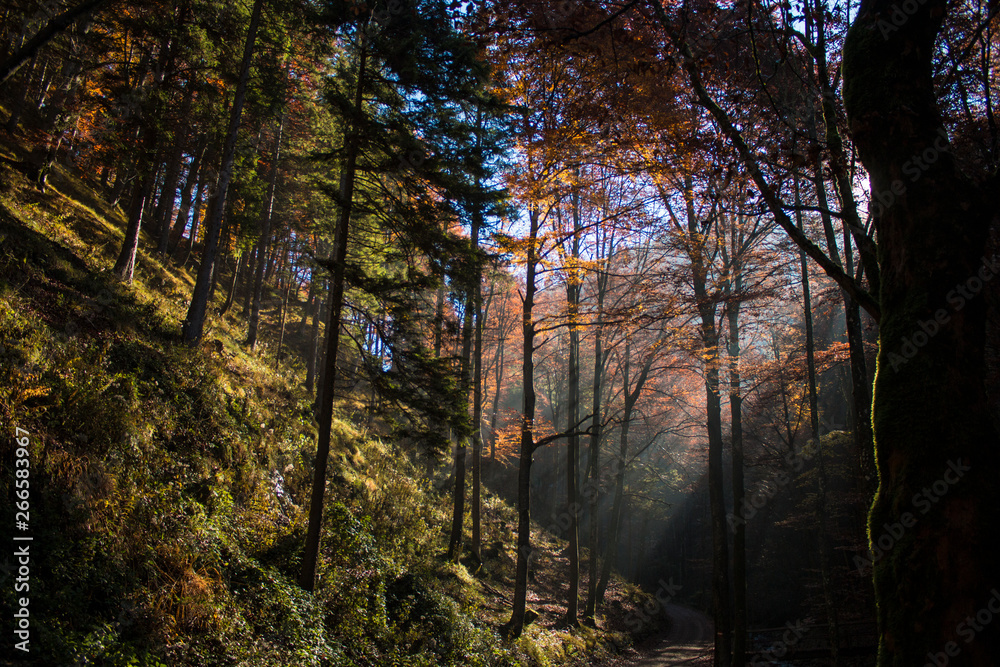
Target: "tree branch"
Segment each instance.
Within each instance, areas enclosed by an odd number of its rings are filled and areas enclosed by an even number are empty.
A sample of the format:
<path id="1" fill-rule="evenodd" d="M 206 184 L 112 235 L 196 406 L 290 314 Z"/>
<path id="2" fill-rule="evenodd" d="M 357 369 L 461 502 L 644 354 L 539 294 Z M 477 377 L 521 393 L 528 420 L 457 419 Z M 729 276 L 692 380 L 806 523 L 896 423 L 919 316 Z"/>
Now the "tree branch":
<path id="1" fill-rule="evenodd" d="M 28 60 L 36 51 L 58 34 L 66 29 L 79 19 L 98 9 L 98 8 L 108 0 L 86 0 L 80 4 L 67 10 L 53 18 L 31 39 L 23 46 L 12 54 L 7 60 L 0 65 L 0 86 L 3 86 L 22 64 Z"/>

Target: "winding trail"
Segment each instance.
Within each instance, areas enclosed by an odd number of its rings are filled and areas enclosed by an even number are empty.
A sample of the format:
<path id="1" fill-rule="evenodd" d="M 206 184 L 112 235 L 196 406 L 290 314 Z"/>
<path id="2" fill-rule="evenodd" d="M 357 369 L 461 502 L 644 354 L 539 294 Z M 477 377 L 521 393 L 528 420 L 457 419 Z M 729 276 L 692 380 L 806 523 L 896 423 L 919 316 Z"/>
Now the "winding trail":
<path id="1" fill-rule="evenodd" d="M 630 667 L 668 667 L 676 665 L 688 667 L 711 665 L 714 638 L 713 623 L 704 613 L 674 604 L 667 604 L 665 611 L 670 620 L 670 628 L 666 633 L 650 639 L 637 649 L 645 656 Z"/>

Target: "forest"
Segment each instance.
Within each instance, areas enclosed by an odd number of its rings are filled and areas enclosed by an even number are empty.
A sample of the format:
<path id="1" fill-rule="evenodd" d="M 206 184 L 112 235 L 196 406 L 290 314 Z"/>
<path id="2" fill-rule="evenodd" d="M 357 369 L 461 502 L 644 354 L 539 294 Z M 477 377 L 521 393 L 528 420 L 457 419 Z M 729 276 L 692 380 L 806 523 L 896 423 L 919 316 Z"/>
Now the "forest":
<path id="1" fill-rule="evenodd" d="M 0 557 L 4 665 L 328 665 L 336 667 L 627 665 L 962 667 L 1000 666 L 1000 336 L 1000 126 L 1000 1 L 919 0 L 7 0 L 0 9 L 0 460 L 6 556 Z"/>

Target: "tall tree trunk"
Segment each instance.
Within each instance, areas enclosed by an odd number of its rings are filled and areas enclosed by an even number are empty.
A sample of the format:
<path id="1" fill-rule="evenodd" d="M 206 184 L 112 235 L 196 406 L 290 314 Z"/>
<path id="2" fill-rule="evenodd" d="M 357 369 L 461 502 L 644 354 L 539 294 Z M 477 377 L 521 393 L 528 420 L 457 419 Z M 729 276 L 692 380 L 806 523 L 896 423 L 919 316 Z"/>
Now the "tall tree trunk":
<path id="1" fill-rule="evenodd" d="M 307 361 L 307 372 L 306 383 L 307 391 L 311 397 L 314 393 L 315 379 L 318 362 L 319 323 L 322 316 L 326 299 L 322 297 L 325 290 L 325 278 L 324 283 L 318 293 L 313 308 L 311 332 L 309 340 L 309 351 Z"/>
<path id="2" fill-rule="evenodd" d="M 302 315 L 297 330 L 297 336 L 301 337 L 305 335 L 310 315 L 313 309 L 313 304 L 315 297 L 316 286 L 315 275 L 316 272 L 314 268 L 310 273 L 309 287 L 307 293 L 307 297 L 302 306 Z"/>
<path id="3" fill-rule="evenodd" d="M 236 89 L 223 151 L 218 184 L 216 190 L 212 213 L 209 217 L 205 243 L 190 307 L 183 325 L 183 340 L 192 345 L 200 340 L 207 312 L 220 233 L 235 156 L 236 142 L 247 92 L 251 63 L 264 0 L 255 0 L 245 41 L 239 81 Z"/>
<path id="4" fill-rule="evenodd" d="M 733 279 L 727 311 L 729 330 L 729 360 L 732 457 L 732 478 L 733 508 L 742 508 L 745 498 L 744 471 L 744 454 L 742 424 L 742 405 L 740 359 L 740 337 L 739 322 L 742 287 L 742 269 L 739 265 L 738 255 L 735 251 L 732 257 L 733 265 L 731 269 Z M 733 643 L 733 665 L 742 666 L 746 664 L 747 637 L 748 629 L 746 553 L 746 533 L 744 521 L 736 521 L 733 527 L 733 624 L 734 628 Z"/>
<path id="5" fill-rule="evenodd" d="M 5 126 L 7 133 L 13 136 L 17 133 L 20 119 L 27 101 L 27 97 L 31 81 L 35 70 L 37 57 L 37 52 L 31 56 L 31 60 L 27 71 L 23 74 L 23 81 L 20 95 L 16 97 L 11 105 L 10 115 Z"/>
<path id="6" fill-rule="evenodd" d="M 78 114 L 73 108 L 72 101 L 80 85 L 83 61 L 79 53 L 82 49 L 81 40 L 73 37 L 70 41 L 71 47 L 70 56 L 64 59 L 64 82 L 50 101 L 46 118 L 43 124 L 48 135 L 41 161 L 37 166 L 36 187 L 44 193 L 47 183 L 47 178 L 56 160 L 66 132 L 75 124 Z"/>
<path id="7" fill-rule="evenodd" d="M 991 422 L 986 393 L 986 333 L 987 297 L 979 292 L 1000 270 L 995 255 L 984 257 L 991 224 L 997 224 L 996 174 L 962 172 L 944 129 L 932 72 L 940 33 L 951 4 L 943 0 L 927 0 L 902 22 L 886 21 L 898 9 L 888 0 L 865 0 L 844 44 L 844 100 L 853 137 L 875 194 L 893 193 L 894 201 L 876 211 L 879 259 L 882 274 L 878 361 L 873 400 L 873 421 L 879 486 L 868 523 L 874 549 L 892 539 L 891 548 L 874 553 L 874 577 L 880 633 L 879 667 L 908 667 L 933 661 L 958 667 L 994 664 L 1000 652 L 1000 622 L 978 623 L 996 606 L 996 556 L 1000 549 L 1000 489 L 995 480 L 1000 465 L 1000 436 Z M 885 527 L 901 524 L 908 516 L 917 522 L 896 540 Z M 974 172 L 978 168 L 968 161 L 962 166 Z"/>
<path id="8" fill-rule="evenodd" d="M 530 497 L 531 467 L 535 445 L 533 432 L 536 398 L 534 386 L 534 365 L 533 360 L 535 329 L 533 314 L 538 251 L 537 245 L 540 213 L 534 206 L 529 213 L 529 231 L 526 266 L 525 291 L 522 307 L 522 374 L 523 404 L 521 426 L 518 477 L 518 521 L 516 565 L 511 618 L 505 628 L 508 636 L 518 638 L 523 630 L 526 607 L 527 583 L 529 560 L 532 556 L 530 537 Z"/>
<path id="9" fill-rule="evenodd" d="M 831 158 L 831 167 L 838 173 L 835 182 L 841 202 L 841 209 L 846 211 L 843 224 L 844 261 L 842 262 L 829 209 L 823 165 L 819 153 L 816 154 L 813 180 L 827 243 L 827 253 L 838 266 L 845 267 L 848 275 L 854 275 L 852 243 L 858 241 L 865 244 L 862 254 L 868 261 L 862 265 L 869 276 L 870 288 L 874 294 L 879 278 L 877 262 L 867 237 L 860 238 L 856 225 L 861 225 L 853 192 L 845 186 L 852 180 L 844 175 L 843 149 L 831 101 L 829 105 L 824 101 L 824 115 L 833 114 L 827 122 L 827 143 L 834 142 L 841 155 Z M 852 431 L 859 458 L 859 466 L 866 480 L 868 493 L 874 494 L 874 453 L 871 426 L 871 385 L 868 376 L 861 325 L 860 307 L 847 291 L 841 290 L 845 311 L 846 328 L 851 367 L 852 389 Z M 822 15 L 817 15 L 820 22 L 820 49 L 825 53 L 825 42 Z M 817 139 L 814 121 L 810 127 L 810 142 L 815 143 Z M 824 86 L 824 95 L 832 95 L 827 82 Z M 820 76 L 826 77 L 826 73 L 821 70 Z M 825 55 L 819 65 L 825 64 Z"/>
<path id="10" fill-rule="evenodd" d="M 120 252 L 113 270 L 117 277 L 128 284 L 132 283 L 143 215 L 151 195 L 156 172 L 149 163 L 156 141 L 156 133 L 151 129 L 147 129 L 142 142 L 142 150 L 139 169 L 144 174 L 141 179 L 136 181 L 129 207 L 128 223 Z"/>
<path id="11" fill-rule="evenodd" d="M 440 357 L 443 345 L 444 313 L 445 292 L 444 281 L 442 276 L 436 294 L 435 314 L 434 323 L 434 357 Z"/>
<path id="12" fill-rule="evenodd" d="M 497 354 L 498 363 L 497 368 L 496 384 L 494 394 L 490 424 L 491 448 L 491 461 L 496 462 L 496 448 L 497 434 L 496 429 L 499 410 L 499 403 L 504 372 L 505 356 L 505 344 L 506 340 L 502 331 L 498 342 L 499 348 Z"/>
<path id="13" fill-rule="evenodd" d="M 721 421 L 720 380 L 718 344 L 718 338 L 714 322 L 714 306 L 701 306 L 703 353 L 706 357 L 705 364 L 706 413 L 709 444 L 709 469 L 708 476 L 713 542 L 713 578 L 712 595 L 715 623 L 715 665 L 727 667 L 731 664 L 731 640 L 732 618 L 730 599 L 728 563 L 728 544 L 725 499 L 723 485 L 723 443 Z"/>
<path id="14" fill-rule="evenodd" d="M 248 252 L 244 251 L 239 251 L 239 256 L 236 267 L 232 276 L 230 286 L 227 292 L 227 298 L 219 313 L 221 315 L 225 315 L 229 310 L 234 302 L 237 284 L 240 276 L 244 269 L 247 259 Z"/>
<path id="15" fill-rule="evenodd" d="M 277 371 L 281 358 L 281 354 L 284 341 L 285 329 L 291 285 L 292 281 L 291 276 L 292 269 L 291 262 L 288 262 L 288 279 L 285 283 L 283 299 L 281 306 L 281 311 L 279 319 L 279 336 L 276 348 L 275 357 L 275 368 Z M 286 243 L 286 253 L 289 250 Z"/>
<path id="16" fill-rule="evenodd" d="M 208 136 L 206 133 L 201 139 L 193 155 L 193 160 L 189 168 L 187 177 L 181 193 L 181 200 L 177 216 L 169 236 L 169 242 L 168 253 L 174 254 L 181 240 L 189 218 L 195 184 L 199 182 L 202 160 L 206 152 L 208 143 Z"/>
<path id="17" fill-rule="evenodd" d="M 320 538 L 333 413 L 333 395 L 336 378 L 345 278 L 345 272 L 357 161 L 360 142 L 360 122 L 362 117 L 367 57 L 366 45 L 362 42 L 360 52 L 354 104 L 354 116 L 351 120 L 345 143 L 345 158 L 340 187 L 339 199 L 341 208 L 336 233 L 332 272 L 329 317 L 326 336 L 325 366 L 319 399 L 319 432 L 308 525 L 299 584 L 303 589 L 312 591 L 315 584 L 315 574 L 320 545 Z"/>
<path id="18" fill-rule="evenodd" d="M 186 266 L 190 260 L 193 252 L 194 246 L 197 241 L 202 219 L 202 206 L 201 204 L 204 191 L 207 188 L 211 192 L 208 196 L 205 215 L 210 215 L 213 207 L 213 203 L 214 193 L 211 193 L 212 186 L 208 181 L 208 177 L 205 173 L 200 179 L 196 195 L 194 201 L 194 210 L 192 217 L 191 230 L 189 234 L 187 248 L 181 265 Z"/>
<path id="19" fill-rule="evenodd" d="M 138 167 L 142 162 L 141 158 L 124 163 L 116 167 L 115 181 L 109 194 L 108 199 L 111 208 L 116 208 L 124 195 L 128 186 L 134 179 Z"/>
<path id="20" fill-rule="evenodd" d="M 478 255 L 479 229 L 482 224 L 482 211 L 477 208 L 474 214 L 480 219 L 474 222 L 476 229 L 474 233 L 474 249 L 477 253 L 474 275 L 475 317 L 473 384 L 473 415 L 472 420 L 473 430 L 472 479 L 472 552 L 477 561 L 481 563 L 481 515 L 482 511 L 481 494 L 482 438 L 482 380 L 483 370 L 482 366 L 483 324 L 484 313 L 482 291 L 482 263 Z"/>
<path id="21" fill-rule="evenodd" d="M 608 536 L 601 565 L 601 571 L 595 594 L 596 604 L 603 604 L 604 596 L 610 580 L 610 576 L 619 548 L 622 509 L 624 496 L 624 482 L 628 451 L 628 440 L 631 410 L 629 384 L 631 357 L 631 337 L 626 334 L 623 374 L 624 382 L 625 406 L 620 427 L 618 455 L 615 476 L 615 488 L 608 530 Z"/>
<path id="22" fill-rule="evenodd" d="M 806 339 L 806 351 L 811 433 L 814 444 L 818 448 L 816 514 L 818 525 L 817 537 L 820 565 L 821 582 L 830 632 L 832 664 L 836 667 L 839 663 L 839 637 L 837 612 L 833 597 L 829 552 L 830 547 L 827 523 L 827 513 L 826 490 L 827 482 L 821 442 L 815 357 L 815 349 L 810 284 L 806 254 L 800 249 L 799 253 L 801 278 L 803 291 L 803 302 Z M 803 226 L 798 176 L 794 175 L 797 226 L 802 232 Z"/>
<path id="23" fill-rule="evenodd" d="M 227 218 L 224 223 L 223 230 L 220 239 L 220 245 L 222 249 L 221 256 L 214 262 L 210 284 L 210 288 L 208 298 L 208 302 L 212 302 L 214 299 L 220 276 L 232 253 L 229 249 L 230 245 L 230 239 L 232 234 L 233 222 L 232 218 Z"/>
<path id="24" fill-rule="evenodd" d="M 649 374 L 656 354 L 648 354 L 633 388 L 629 389 L 631 362 L 631 336 L 627 332 L 624 359 L 623 378 L 624 407 L 620 429 L 619 452 L 616 469 L 615 490 L 607 542 L 599 580 L 596 590 L 596 604 L 602 604 L 610 581 L 610 576 L 618 550 L 621 530 L 624 501 L 624 483 L 628 458 L 629 433 L 632 414 Z"/>
<path id="25" fill-rule="evenodd" d="M 39 79 L 38 89 L 33 100 L 35 111 L 41 110 L 53 81 L 54 77 L 51 66 L 51 58 L 47 57 L 43 66 L 41 75 Z"/>
<path id="26" fill-rule="evenodd" d="M 595 329 L 594 352 L 594 368 L 592 398 L 593 421 L 589 441 L 589 451 L 588 464 L 590 487 L 588 494 L 590 519 L 589 531 L 588 588 L 584 616 L 591 624 L 596 617 L 599 556 L 599 520 L 598 515 L 600 496 L 600 447 L 603 434 L 602 413 L 602 397 L 604 373 L 603 331 L 602 327 L 605 299 L 609 277 L 608 273 L 599 268 L 597 276 L 597 325 Z M 607 259 L 600 254 L 602 247 L 599 241 L 598 262 Z"/>
<path id="27" fill-rule="evenodd" d="M 712 602 L 715 625 L 715 641 L 714 664 L 721 667 L 729 667 L 732 659 L 732 611 L 730 599 L 728 534 L 723 475 L 723 446 L 720 389 L 720 361 L 718 333 L 715 322 L 716 303 L 708 293 L 707 278 L 708 274 L 706 244 L 695 208 L 693 188 L 694 178 L 686 173 L 684 181 L 684 193 L 688 226 L 687 240 L 694 292 L 696 298 L 701 330 L 701 352 L 703 357 L 706 397 L 706 422 L 709 448 L 708 457 L 708 477 L 713 549 Z"/>
<path id="28" fill-rule="evenodd" d="M 270 243 L 272 220 L 281 144 L 285 117 L 283 110 L 278 121 L 268 183 L 268 187 L 262 219 L 261 232 L 257 247 L 251 302 L 251 306 L 246 345 L 252 349 L 256 346 L 258 332 L 265 268 L 265 261 Z"/>
<path id="29" fill-rule="evenodd" d="M 467 451 L 464 437 L 459 439 L 455 452 L 455 481 L 452 525 L 448 553 L 448 558 L 457 562 L 461 556 L 463 543 L 465 498 L 464 499 L 466 470 L 465 462 Z M 465 307 L 463 317 L 461 367 L 460 380 L 464 399 L 467 401 L 472 384 L 470 375 L 473 338 L 473 321 L 480 299 L 480 283 L 477 271 L 473 271 L 465 290 Z M 474 261 L 478 267 L 478 250 L 480 226 L 482 221 L 481 212 L 473 212 L 471 230 L 471 242 Z M 473 427 L 478 437 L 478 423 L 474 423 Z"/>
<path id="30" fill-rule="evenodd" d="M 183 164 L 184 150 L 188 140 L 189 123 L 185 120 L 174 138 L 174 152 L 169 158 L 157 204 L 151 219 L 152 224 L 158 231 L 158 239 L 157 252 L 160 256 L 166 256 L 169 248 L 170 232 L 177 192 L 177 185 Z M 189 85 L 181 110 L 181 117 L 185 119 L 189 116 L 193 98 L 193 90 Z"/>
<path id="31" fill-rule="evenodd" d="M 572 194 L 572 211 L 574 230 L 572 242 L 572 269 L 567 272 L 566 298 L 569 317 L 568 391 L 567 412 L 568 425 L 566 478 L 567 482 L 567 512 L 569 517 L 568 538 L 568 598 L 565 622 L 570 626 L 578 626 L 579 606 L 580 563 L 579 528 L 580 507 L 577 488 L 579 479 L 579 436 L 574 434 L 579 428 L 580 373 L 579 354 L 580 345 L 578 328 L 580 288 L 582 280 L 581 270 L 579 266 L 581 222 L 580 217 L 580 195 L 578 190 Z"/>

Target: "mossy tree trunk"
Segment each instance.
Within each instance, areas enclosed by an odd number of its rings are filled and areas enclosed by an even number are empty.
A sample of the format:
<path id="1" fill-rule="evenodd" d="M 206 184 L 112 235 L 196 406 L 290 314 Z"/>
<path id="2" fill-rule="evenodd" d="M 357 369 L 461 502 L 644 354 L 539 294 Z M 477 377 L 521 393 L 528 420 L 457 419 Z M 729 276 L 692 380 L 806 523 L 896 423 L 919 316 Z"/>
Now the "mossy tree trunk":
<path id="1" fill-rule="evenodd" d="M 997 215 L 995 175 L 961 173 L 942 123 L 932 73 L 936 42 L 949 6 L 945 0 L 928 0 L 902 21 L 891 22 L 896 7 L 891 0 L 863 1 L 844 46 L 844 96 L 852 135 L 870 178 L 871 190 L 885 202 L 876 210 L 881 277 L 879 347 L 873 406 L 873 422 L 879 486 L 869 519 L 871 541 L 882 553 L 873 554 L 880 638 L 879 667 L 909 667 L 922 664 L 989 665 L 1000 655 L 1000 624 L 987 606 L 998 586 L 996 563 L 1000 542 L 999 487 L 1000 439 L 989 418 L 984 386 L 986 302 L 982 287 L 1000 268 L 987 250 L 988 232 Z M 913 527 L 890 530 L 911 520 Z M 982 623 L 988 613 L 994 622 Z"/>

